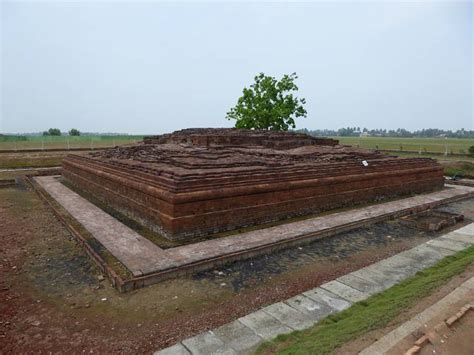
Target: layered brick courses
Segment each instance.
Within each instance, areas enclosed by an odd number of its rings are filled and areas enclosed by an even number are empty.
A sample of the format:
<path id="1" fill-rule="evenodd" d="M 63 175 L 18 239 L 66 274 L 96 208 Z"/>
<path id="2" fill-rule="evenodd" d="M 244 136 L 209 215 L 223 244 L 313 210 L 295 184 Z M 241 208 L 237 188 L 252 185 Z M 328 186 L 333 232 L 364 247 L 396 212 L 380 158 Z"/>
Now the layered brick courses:
<path id="1" fill-rule="evenodd" d="M 196 146 L 206 147 L 211 146 L 254 146 L 278 149 L 286 149 L 295 148 L 307 145 L 327 145 L 334 146 L 338 144 L 337 140 L 327 138 L 310 136 L 306 134 L 282 132 L 276 131 L 259 131 L 243 129 L 226 129 L 206 128 L 192 129 L 185 129 L 168 134 L 156 136 L 145 137 L 144 142 L 147 144 L 160 144 L 165 143 L 190 144 Z"/>
<path id="2" fill-rule="evenodd" d="M 63 175 L 70 183 L 102 200 L 128 216 L 171 239 L 189 238 L 331 209 L 398 196 L 431 191 L 441 188 L 444 180 L 441 166 L 432 159 L 420 158 L 401 158 L 361 149 L 338 145 L 336 140 L 286 132 L 256 131 L 229 129 L 193 129 L 179 131 L 172 134 L 145 138 L 144 144 L 132 147 L 119 147 L 85 155 L 69 155 L 63 162 Z"/>

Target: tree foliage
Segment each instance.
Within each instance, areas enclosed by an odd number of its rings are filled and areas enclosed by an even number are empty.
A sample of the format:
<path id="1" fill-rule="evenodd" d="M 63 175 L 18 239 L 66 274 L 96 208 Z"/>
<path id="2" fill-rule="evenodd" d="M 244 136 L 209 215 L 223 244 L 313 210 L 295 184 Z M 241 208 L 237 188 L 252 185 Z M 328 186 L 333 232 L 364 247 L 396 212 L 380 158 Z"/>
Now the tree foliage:
<path id="1" fill-rule="evenodd" d="M 43 132 L 43 136 L 61 136 L 61 132 L 60 129 L 56 128 L 51 128 L 47 131 Z"/>
<path id="2" fill-rule="evenodd" d="M 275 130 L 280 130 L 287 131 L 290 127 L 295 129 L 295 118 L 300 117 L 306 117 L 307 113 L 303 106 L 306 102 L 304 98 L 300 99 L 294 96 L 294 92 L 298 91 L 298 88 L 294 82 L 297 78 L 296 72 L 290 75 L 284 75 L 279 81 L 273 77 L 260 73 L 254 77 L 255 82 L 248 88 L 243 88 L 243 96 L 239 98 L 235 107 L 228 112 L 226 118 L 236 120 L 235 128 Z"/>
<path id="3" fill-rule="evenodd" d="M 73 128 L 69 131 L 69 135 L 72 136 L 79 136 L 81 135 L 80 131 L 74 128 Z"/>

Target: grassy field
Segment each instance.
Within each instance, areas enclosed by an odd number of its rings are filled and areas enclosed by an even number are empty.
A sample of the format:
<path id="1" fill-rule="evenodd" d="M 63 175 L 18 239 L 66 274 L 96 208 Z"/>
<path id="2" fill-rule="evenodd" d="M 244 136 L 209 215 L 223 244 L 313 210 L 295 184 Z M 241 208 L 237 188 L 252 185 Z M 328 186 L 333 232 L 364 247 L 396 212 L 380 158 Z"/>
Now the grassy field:
<path id="1" fill-rule="evenodd" d="M 411 152 L 418 152 L 422 154 L 435 153 L 460 154 L 466 154 L 470 146 L 474 146 L 474 139 L 438 138 L 406 138 L 384 137 L 330 137 L 338 140 L 343 144 L 358 146 L 362 148 L 377 149 L 382 149 Z M 76 137 L 62 136 L 57 137 L 53 136 L 0 136 L 0 150 L 47 149 L 101 148 L 133 143 L 142 140 L 143 136 L 137 135 L 102 136 L 98 135 L 96 136 L 80 136 Z"/>
<path id="2" fill-rule="evenodd" d="M 46 151 L 34 152 L 26 152 L 22 151 L 5 153 L 5 152 L 0 153 L 0 169 L 29 168 L 50 167 L 57 166 L 61 165 L 61 160 L 69 153 L 66 151 L 58 151 L 44 150 Z M 77 154 L 83 152 L 74 152 Z"/>
<path id="3" fill-rule="evenodd" d="M 341 144 L 346 144 L 356 146 L 363 148 L 376 149 L 383 149 L 401 151 L 411 151 L 425 153 L 443 153 L 447 152 L 447 154 L 467 154 L 470 146 L 474 146 L 474 139 L 446 138 L 409 138 L 387 137 L 330 137 L 339 140 Z"/>
<path id="4" fill-rule="evenodd" d="M 375 295 L 364 301 L 358 302 L 348 309 L 339 313 L 329 316 L 310 329 L 279 336 L 274 341 L 263 344 L 257 353 L 262 354 L 330 354 L 339 346 L 371 330 L 387 325 L 389 321 L 427 295 L 454 276 L 464 271 L 466 267 L 474 262 L 474 246 L 440 260 L 438 264 L 421 272 L 399 284 L 394 286 L 383 292 Z"/>
<path id="5" fill-rule="evenodd" d="M 0 150 L 8 150 L 41 149 L 47 150 L 50 149 L 63 149 L 86 148 L 93 149 L 109 147 L 126 144 L 134 143 L 143 139 L 143 136 L 126 135 L 110 136 L 102 136 L 99 135 L 95 136 L 0 136 Z"/>
<path id="6" fill-rule="evenodd" d="M 461 161 L 459 162 L 440 162 L 444 169 L 444 172 L 446 176 L 454 176 L 456 175 L 465 178 L 474 179 L 474 163 L 472 162 Z"/>

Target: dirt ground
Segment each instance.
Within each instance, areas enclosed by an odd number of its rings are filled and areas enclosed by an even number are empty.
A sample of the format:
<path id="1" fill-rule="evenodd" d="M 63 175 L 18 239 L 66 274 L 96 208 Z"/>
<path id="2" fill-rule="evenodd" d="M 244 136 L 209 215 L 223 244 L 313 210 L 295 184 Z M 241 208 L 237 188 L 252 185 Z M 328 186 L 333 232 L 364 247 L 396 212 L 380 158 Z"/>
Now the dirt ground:
<path id="1" fill-rule="evenodd" d="M 474 333 L 474 312 L 470 311 L 451 327 L 444 332 L 441 339 L 435 339 L 440 340 L 433 343 L 429 343 L 422 348 L 419 355 L 437 354 L 446 355 L 452 354 L 461 355 L 472 355 L 474 351 L 474 343 L 472 337 Z"/>
<path id="2" fill-rule="evenodd" d="M 98 271 L 83 251 L 34 192 L 20 186 L 16 188 L 0 188 L 0 351 L 9 352 L 43 351 L 148 353 L 205 330 L 214 328 L 268 304 L 288 298 L 322 283 L 418 244 L 433 236 L 417 233 L 407 234 L 407 229 L 395 235 L 389 226 L 381 226 L 344 235 L 326 242 L 289 250 L 243 263 L 238 262 L 215 270 L 164 282 L 125 294 L 118 293 Z M 473 200 L 452 208 L 469 210 L 474 217 Z"/>

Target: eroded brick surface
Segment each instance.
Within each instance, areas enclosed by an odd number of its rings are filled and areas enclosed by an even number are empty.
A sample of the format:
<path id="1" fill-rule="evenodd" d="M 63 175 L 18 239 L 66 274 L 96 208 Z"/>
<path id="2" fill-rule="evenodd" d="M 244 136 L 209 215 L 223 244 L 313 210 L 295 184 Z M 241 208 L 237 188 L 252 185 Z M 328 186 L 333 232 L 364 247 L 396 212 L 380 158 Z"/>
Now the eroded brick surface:
<path id="1" fill-rule="evenodd" d="M 334 140 L 287 132 L 256 131 L 229 129 L 191 129 L 145 139 L 145 144 L 132 147 L 119 147 L 85 155 L 70 155 L 63 161 L 63 175 L 71 183 L 102 200 L 123 213 L 171 239 L 183 239 L 345 206 L 401 195 L 431 191 L 443 187 L 443 174 L 441 166 L 435 160 L 424 158 L 401 158 L 361 149 L 339 145 Z"/>

